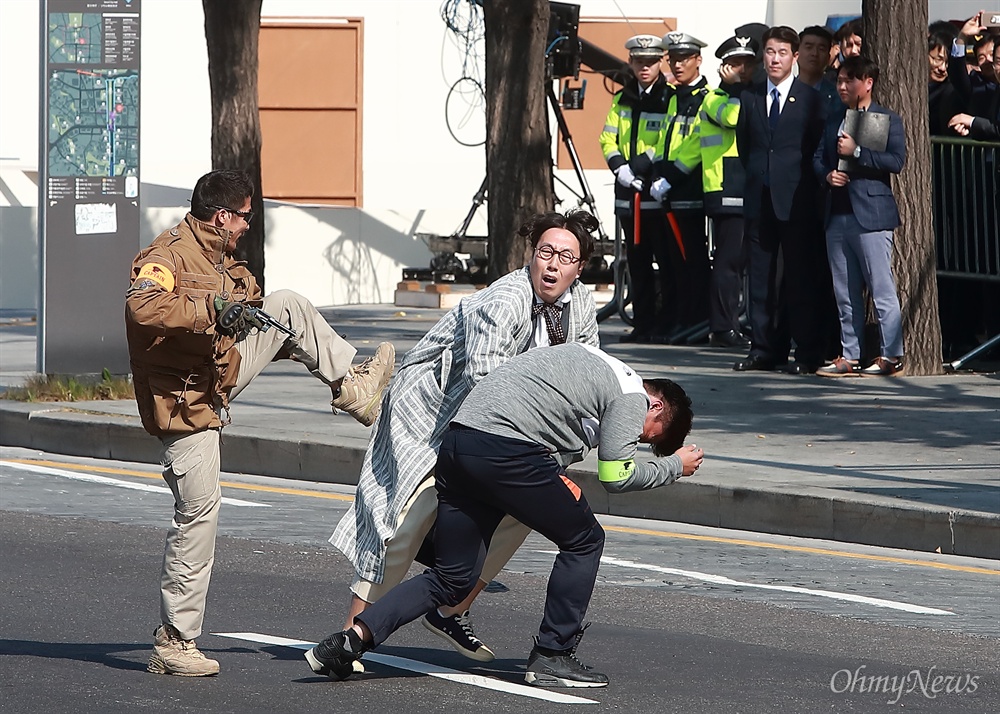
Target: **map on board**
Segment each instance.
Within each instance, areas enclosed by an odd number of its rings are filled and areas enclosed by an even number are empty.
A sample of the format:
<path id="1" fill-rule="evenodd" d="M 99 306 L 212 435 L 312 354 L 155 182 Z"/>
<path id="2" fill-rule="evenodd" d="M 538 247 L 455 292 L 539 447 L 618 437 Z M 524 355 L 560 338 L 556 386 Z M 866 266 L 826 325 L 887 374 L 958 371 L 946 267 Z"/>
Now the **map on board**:
<path id="1" fill-rule="evenodd" d="M 57 69 L 50 72 L 49 85 L 48 167 L 50 176 L 137 176 L 139 161 L 138 151 L 139 95 L 138 71 L 130 69 Z"/>
<path id="2" fill-rule="evenodd" d="M 50 13 L 48 33 L 49 41 L 49 63 L 54 64 L 99 64 L 102 60 L 102 15 L 94 13 Z"/>

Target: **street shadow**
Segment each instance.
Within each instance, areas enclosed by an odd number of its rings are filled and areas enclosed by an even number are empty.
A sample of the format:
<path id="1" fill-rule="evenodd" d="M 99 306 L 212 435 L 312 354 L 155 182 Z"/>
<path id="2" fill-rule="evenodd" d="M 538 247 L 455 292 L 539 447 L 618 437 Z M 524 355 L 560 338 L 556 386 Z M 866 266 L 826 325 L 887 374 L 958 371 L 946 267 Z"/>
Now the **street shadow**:
<path id="1" fill-rule="evenodd" d="M 80 643 L 46 642 L 0 639 L 0 656 L 33 657 L 96 663 L 115 669 L 131 671 L 145 671 L 148 654 L 151 648 L 150 644 L 123 643 L 119 644 L 107 643 Z M 124 653 L 138 653 L 139 661 L 116 656 Z"/>
<path id="2" fill-rule="evenodd" d="M 521 658 L 496 659 L 488 663 L 478 663 L 452 651 L 418 647 L 393 647 L 379 646 L 377 654 L 388 655 L 413 660 L 420 663 L 499 680 L 514 684 L 524 684 L 525 659 Z M 374 661 L 368 658 L 362 658 L 365 668 L 365 673 L 352 675 L 347 681 L 373 681 L 391 679 L 416 678 L 430 676 L 424 673 L 401 669 Z M 287 647 L 267 647 L 260 650 L 274 654 L 276 659 L 298 659 L 302 657 L 301 652 Z M 295 681 L 301 682 L 329 681 L 327 677 L 305 677 Z M 290 652 L 291 656 L 278 653 L 278 649 Z"/>
<path id="3" fill-rule="evenodd" d="M 95 663 L 114 669 L 129 671 L 145 671 L 148 658 L 152 648 L 151 643 L 94 643 L 52 642 L 0 639 L 0 656 L 30 657 Z M 214 648 L 199 647 L 201 651 L 207 655 L 222 653 L 247 653 L 256 651 L 247 647 Z M 138 660 L 117 656 L 125 653 L 136 653 Z"/>

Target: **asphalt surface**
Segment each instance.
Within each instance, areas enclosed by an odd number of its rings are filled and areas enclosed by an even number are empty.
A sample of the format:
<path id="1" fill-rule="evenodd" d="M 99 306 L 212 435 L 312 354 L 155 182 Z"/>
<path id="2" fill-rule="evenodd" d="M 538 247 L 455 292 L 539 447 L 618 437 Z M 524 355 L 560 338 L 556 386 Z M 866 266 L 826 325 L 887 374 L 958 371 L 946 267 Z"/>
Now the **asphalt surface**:
<path id="1" fill-rule="evenodd" d="M 672 378 L 684 387 L 694 401 L 695 421 L 690 440 L 706 450 L 706 462 L 696 476 L 655 492 L 610 496 L 597 484 L 594 454 L 572 471 L 597 512 L 617 515 L 1000 559 L 1000 380 L 996 373 L 965 372 L 931 377 L 832 379 L 771 373 L 736 373 L 730 368 L 742 353 L 699 346 L 622 345 L 617 340 L 626 327 L 614 317 L 601 325 L 603 347 L 647 376 Z M 233 425 L 226 429 L 222 465 L 227 471 L 354 485 L 370 432 L 344 414 L 330 414 L 328 390 L 292 362 L 272 364 L 233 404 Z M 159 443 L 141 431 L 134 402 L 25 403 L 0 400 L 0 444 L 76 455 L 156 463 Z M 386 305 L 327 308 L 321 310 L 331 324 L 359 349 L 359 358 L 372 354 L 379 340 L 393 341 L 399 358 L 444 314 L 442 310 L 401 308 Z M 28 316 L 7 316 L 0 324 L 0 385 L 15 386 L 34 370 L 35 326 Z"/>
<path id="2" fill-rule="evenodd" d="M 478 632 L 498 655 L 487 665 L 464 659 L 414 622 L 366 657 L 366 674 L 338 684 L 313 675 L 302 658 L 303 648 L 341 626 L 351 566 L 323 541 L 351 498 L 348 486 L 225 473 L 217 555 L 201 649 L 223 666 L 221 676 L 205 680 L 155 676 L 144 672 L 157 613 L 156 589 L 171 498 L 151 465 L 63 456 L 4 447 L 0 449 L 0 593 L 0 712 L 263 712 L 336 711 L 400 712 L 556 712 L 596 702 L 599 712 L 878 712 L 896 708 L 921 712 L 987 712 L 1000 710 L 996 561 L 601 516 L 608 539 L 579 657 L 612 679 L 606 690 L 523 690 L 523 667 L 539 618 L 552 556 L 547 542 L 533 535 L 473 610 Z M 534 698 L 551 694 L 574 697 L 569 702 Z"/>

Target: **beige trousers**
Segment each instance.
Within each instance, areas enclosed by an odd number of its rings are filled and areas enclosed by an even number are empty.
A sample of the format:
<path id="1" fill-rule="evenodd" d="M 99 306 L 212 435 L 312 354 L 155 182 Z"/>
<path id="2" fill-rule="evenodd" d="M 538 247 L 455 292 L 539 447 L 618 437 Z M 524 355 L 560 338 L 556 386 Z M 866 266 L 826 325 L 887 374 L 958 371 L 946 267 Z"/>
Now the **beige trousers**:
<path id="1" fill-rule="evenodd" d="M 394 534 L 386 543 L 383 580 L 380 584 L 355 577 L 350 590 L 358 597 L 368 603 L 374 603 L 404 579 L 420 548 L 435 521 L 438 502 L 433 471 L 418 487 L 399 514 Z M 491 540 L 479 579 L 487 583 L 498 574 L 520 546 L 530 532 L 529 528 L 507 514 L 500 522 Z"/>
<path id="2" fill-rule="evenodd" d="M 201 634 L 214 557 L 221 493 L 219 483 L 220 465 L 220 430 L 212 429 L 161 438 L 163 476 L 175 499 L 174 516 L 167 533 L 160 587 L 160 621 L 176 628 L 184 639 L 194 639 Z M 235 344 L 241 360 L 237 384 L 230 395 L 233 399 L 268 365 L 283 346 L 315 376 L 326 384 L 332 384 L 346 375 L 357 351 L 334 331 L 310 302 L 294 292 L 283 290 L 268 295 L 263 302 L 264 311 L 296 332 L 296 338 L 290 338 L 274 329 L 246 336 Z"/>

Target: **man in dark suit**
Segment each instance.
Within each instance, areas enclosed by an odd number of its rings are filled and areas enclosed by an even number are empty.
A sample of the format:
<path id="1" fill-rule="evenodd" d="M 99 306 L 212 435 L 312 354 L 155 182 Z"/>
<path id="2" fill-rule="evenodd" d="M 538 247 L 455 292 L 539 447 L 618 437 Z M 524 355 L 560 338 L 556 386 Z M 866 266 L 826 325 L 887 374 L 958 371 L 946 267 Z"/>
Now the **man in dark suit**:
<path id="1" fill-rule="evenodd" d="M 826 204 L 826 233 L 827 249 L 840 320 L 842 354 L 819 370 L 817 374 L 830 377 L 863 376 L 894 376 L 902 373 L 903 338 L 901 312 L 891 269 L 893 230 L 901 224 L 890 182 L 891 175 L 901 171 L 906 159 L 905 137 L 901 117 L 871 101 L 872 89 L 879 76 L 879 67 L 872 61 L 862 56 L 847 58 L 838 71 L 838 91 L 846 109 L 889 115 L 888 137 L 884 148 L 860 145 L 845 127 L 844 111 L 828 118 L 823 141 L 813 157 L 816 176 L 829 188 Z M 872 296 L 881 336 L 880 356 L 868 367 L 861 369 L 862 341 L 865 324 L 865 305 L 863 289 L 866 285 Z M 847 162 L 840 168 L 841 159 Z"/>
<path id="2" fill-rule="evenodd" d="M 736 129 L 739 156 L 746 170 L 744 207 L 750 250 L 750 322 L 753 333 L 749 357 L 733 366 L 737 371 L 778 369 L 787 363 L 792 339 L 796 342 L 795 361 L 787 369 L 794 374 L 813 373 L 823 362 L 824 343 L 822 291 L 828 274 L 817 215 L 818 186 L 812 168 L 812 157 L 820 141 L 825 123 L 821 94 L 792 76 L 792 66 L 798 57 L 799 36 L 792 28 L 782 26 L 770 28 L 763 36 L 766 82 L 741 93 L 741 109 Z"/>

